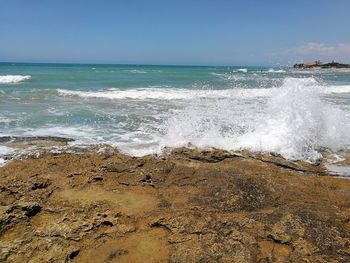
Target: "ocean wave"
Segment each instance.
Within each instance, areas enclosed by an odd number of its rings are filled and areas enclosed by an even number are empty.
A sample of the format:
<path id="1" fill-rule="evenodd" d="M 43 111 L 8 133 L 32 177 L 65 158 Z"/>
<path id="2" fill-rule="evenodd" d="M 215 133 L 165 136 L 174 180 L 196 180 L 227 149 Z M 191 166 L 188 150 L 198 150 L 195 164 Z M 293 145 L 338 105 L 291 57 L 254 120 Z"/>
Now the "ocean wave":
<path id="1" fill-rule="evenodd" d="M 130 70 L 129 72 L 135 74 L 146 74 L 147 72 L 143 70 L 142 70 L 132 69 L 134 70 Z"/>
<path id="2" fill-rule="evenodd" d="M 283 85 L 282 87 L 262 88 L 236 88 L 219 90 L 209 89 L 189 89 L 153 87 L 147 88 L 139 88 L 123 90 L 117 89 L 111 89 L 96 91 L 82 91 L 62 89 L 58 89 L 56 90 L 59 96 L 75 96 L 87 99 L 91 98 L 98 99 L 123 100 L 123 99 L 142 100 L 191 100 L 201 98 L 215 99 L 222 98 L 246 98 L 265 97 L 269 97 L 284 88 Z M 325 86 L 320 84 L 313 78 L 303 78 L 301 79 L 293 79 L 294 82 L 303 83 L 303 87 L 306 89 L 310 87 L 318 87 L 318 93 L 323 94 L 350 93 L 350 85 L 338 86 Z M 284 83 L 288 82 L 292 78 L 285 78 Z"/>
<path id="3" fill-rule="evenodd" d="M 211 72 L 210 74 L 214 76 L 216 76 L 224 80 L 235 81 L 242 81 L 247 80 L 246 76 L 242 76 L 241 74 L 234 74 L 238 72 L 239 71 L 234 71 L 230 72 L 224 73 L 219 73 Z"/>
<path id="4" fill-rule="evenodd" d="M 340 93 L 338 94 L 345 93 L 350 93 L 350 85 L 340 85 L 338 86 L 325 86 L 322 91 L 322 93 L 329 94 L 335 94 Z"/>
<path id="5" fill-rule="evenodd" d="M 223 77 L 234 74 L 235 73 L 247 73 L 248 71 L 248 69 L 244 68 L 239 68 L 241 69 L 231 70 L 228 72 L 221 73 L 213 72 L 208 73 L 212 75 L 215 76 Z"/>
<path id="6" fill-rule="evenodd" d="M 23 137 L 24 136 L 47 136 L 47 135 L 66 138 L 73 138 L 79 141 L 79 138 L 91 138 L 91 139 L 96 136 L 94 135 L 93 134 L 94 130 L 92 127 L 86 126 L 46 126 L 48 127 L 43 127 L 35 129 L 26 129 L 28 130 L 22 132 Z"/>
<path id="7" fill-rule="evenodd" d="M 265 108 L 258 115 L 256 104 L 251 108 L 243 106 L 240 118 L 237 114 L 238 105 L 218 101 L 212 104 L 207 104 L 203 107 L 195 104 L 175 113 L 164 123 L 163 132 L 158 138 L 160 147 L 180 147 L 190 144 L 197 147 L 204 148 L 211 147 L 229 150 L 236 150 L 247 149 L 253 151 L 278 153 L 288 159 L 295 160 L 303 160 L 313 162 L 321 156 L 319 149 L 326 148 L 335 151 L 343 150 L 350 146 L 350 121 L 345 112 L 333 105 L 321 101 L 322 89 L 314 78 L 286 78 L 280 88 L 271 90 L 270 97 Z"/>
<path id="8" fill-rule="evenodd" d="M 32 77 L 29 75 L 2 75 L 4 76 L 0 76 L 0 84 L 6 84 L 22 82 L 23 81 L 28 80 Z"/>
<path id="9" fill-rule="evenodd" d="M 286 73 L 286 71 L 282 69 L 278 69 L 278 70 L 271 68 L 266 71 L 269 73 Z"/>
<path id="10" fill-rule="evenodd" d="M 7 117 L 1 116 L 0 117 L 0 124 L 8 124 L 12 122 L 13 120 Z"/>
<path id="11" fill-rule="evenodd" d="M 100 122 L 92 124 L 78 123 L 73 127 L 62 124 L 20 131 L 21 135 L 53 135 L 73 138 L 77 140 L 74 144 L 87 144 L 106 143 L 118 147 L 122 152 L 132 155 L 142 155 L 162 152 L 163 147 L 178 147 L 191 145 L 202 148 L 218 148 L 228 150 L 237 150 L 246 149 L 259 152 L 274 152 L 292 160 L 303 160 L 313 162 L 322 155 L 320 149 L 328 149 L 333 152 L 350 149 L 350 119 L 349 112 L 342 110 L 344 105 L 337 105 L 337 98 L 348 98 L 350 91 L 350 85 L 335 86 L 327 84 L 320 79 L 311 77 L 297 78 L 288 77 L 276 82 L 269 88 L 250 88 L 236 87 L 225 89 L 210 89 L 203 85 L 194 86 L 190 89 L 154 85 L 143 88 L 91 90 L 92 91 L 62 89 L 52 90 L 55 95 L 72 98 L 58 100 L 70 105 L 81 99 L 78 104 L 88 108 L 93 112 L 98 109 L 98 115 L 102 117 Z M 102 103 L 105 108 L 91 108 L 91 100 L 112 100 L 111 103 Z M 53 108 L 48 108 L 49 115 L 60 114 Z M 343 96 L 333 96 L 333 94 L 346 94 Z M 248 75 L 236 73 L 236 75 Z"/>
<path id="12" fill-rule="evenodd" d="M 222 73 L 210 72 L 211 75 L 215 76 L 219 76 L 220 77 L 225 75 L 227 73 Z"/>
<path id="13" fill-rule="evenodd" d="M 255 89 L 246 89 L 238 88 L 234 89 L 216 90 L 208 89 L 204 90 L 196 89 L 196 90 L 168 88 L 167 89 L 161 88 L 140 88 L 138 89 L 120 90 L 116 89 L 112 89 L 100 91 L 77 91 L 61 89 L 57 89 L 58 94 L 61 96 L 77 96 L 83 98 L 121 99 L 147 100 L 151 99 L 160 100 L 189 100 L 201 98 L 215 99 L 220 98 L 234 98 L 265 97 L 270 95 L 272 90 L 277 88 L 263 89 L 265 88 Z"/>
<path id="14" fill-rule="evenodd" d="M 326 148 L 336 151 L 343 149 L 349 146 L 350 140 L 350 136 L 348 132 L 350 128 L 350 120 L 342 110 L 321 100 L 322 91 L 313 78 L 302 79 L 286 78 L 280 92 L 271 97 L 266 112 L 266 116 L 254 126 L 254 130 L 238 137 L 236 146 L 240 148 L 247 148 L 254 151 L 260 151 L 275 152 L 279 153 L 287 159 L 298 160 L 316 161 L 321 155 L 318 151 L 319 148 Z"/>

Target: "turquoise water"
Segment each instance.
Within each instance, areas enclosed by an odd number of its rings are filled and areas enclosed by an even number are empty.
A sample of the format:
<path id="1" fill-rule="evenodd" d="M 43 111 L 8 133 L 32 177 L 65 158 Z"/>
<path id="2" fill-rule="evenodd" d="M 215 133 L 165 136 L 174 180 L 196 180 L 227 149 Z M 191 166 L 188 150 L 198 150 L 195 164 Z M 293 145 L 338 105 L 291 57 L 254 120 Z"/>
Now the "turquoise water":
<path id="1" fill-rule="evenodd" d="M 103 65 L 27 64 L 0 63 L 0 135 L 34 136 L 38 135 L 61 136 L 75 139 L 74 144 L 81 145 L 103 143 L 108 143 L 129 154 L 140 155 L 151 153 L 160 153 L 163 147 L 173 147 L 191 145 L 205 148 L 210 147 L 222 148 L 227 150 L 246 149 L 256 151 L 270 151 L 279 153 L 287 158 L 312 160 L 319 157 L 321 148 L 336 152 L 349 150 L 350 140 L 349 130 L 350 126 L 350 71 L 314 70 L 295 70 L 288 68 L 250 67 L 193 67 L 169 66 Z"/>

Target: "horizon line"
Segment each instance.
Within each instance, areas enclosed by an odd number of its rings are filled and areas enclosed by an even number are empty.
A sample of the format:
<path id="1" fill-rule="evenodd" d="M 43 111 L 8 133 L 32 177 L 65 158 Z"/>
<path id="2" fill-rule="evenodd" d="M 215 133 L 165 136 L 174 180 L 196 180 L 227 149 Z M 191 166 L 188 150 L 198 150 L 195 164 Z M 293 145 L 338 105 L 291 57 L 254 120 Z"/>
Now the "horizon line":
<path id="1" fill-rule="evenodd" d="M 36 64 L 67 65 L 99 65 L 104 66 L 102 65 L 121 66 L 155 66 L 176 67 L 227 67 L 281 67 L 279 68 L 287 67 L 291 67 L 289 66 L 278 66 L 258 65 L 242 65 L 244 64 L 238 65 L 211 65 L 207 64 L 203 65 L 195 64 L 156 64 L 149 63 L 151 64 L 141 63 L 95 63 L 73 62 L 22 62 L 0 61 L 0 64 Z"/>

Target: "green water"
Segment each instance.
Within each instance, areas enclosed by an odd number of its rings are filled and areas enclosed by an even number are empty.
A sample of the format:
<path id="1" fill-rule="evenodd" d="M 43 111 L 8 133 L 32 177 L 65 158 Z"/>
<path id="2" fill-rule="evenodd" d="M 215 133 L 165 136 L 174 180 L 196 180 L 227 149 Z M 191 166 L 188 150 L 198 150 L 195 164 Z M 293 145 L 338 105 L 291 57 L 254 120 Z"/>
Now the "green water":
<path id="1" fill-rule="evenodd" d="M 289 68 L 245 67 L 203 67 L 120 65 L 25 64 L 0 63 L 0 135 L 34 136 L 38 135 L 61 136 L 75 139 L 76 144 L 108 143 L 128 153 L 137 155 L 158 152 L 165 146 L 181 146 L 189 143 L 201 147 L 215 147 L 228 149 L 247 148 L 254 150 L 275 151 L 291 158 L 308 158 L 322 146 L 336 151 L 349 148 L 349 136 L 347 131 L 349 127 L 350 91 L 350 73 L 328 70 L 297 71 Z M 299 128 L 293 120 L 303 124 Z M 21 81 L 21 76 L 31 76 Z M 269 127 L 269 131 L 264 131 L 264 127 Z M 338 134 L 330 132 L 334 128 Z M 329 119 L 331 115 L 335 115 L 334 119 Z M 248 138 L 252 133 L 254 138 Z M 279 127 L 279 123 L 286 127 Z M 295 134 L 298 129 L 300 134 Z"/>

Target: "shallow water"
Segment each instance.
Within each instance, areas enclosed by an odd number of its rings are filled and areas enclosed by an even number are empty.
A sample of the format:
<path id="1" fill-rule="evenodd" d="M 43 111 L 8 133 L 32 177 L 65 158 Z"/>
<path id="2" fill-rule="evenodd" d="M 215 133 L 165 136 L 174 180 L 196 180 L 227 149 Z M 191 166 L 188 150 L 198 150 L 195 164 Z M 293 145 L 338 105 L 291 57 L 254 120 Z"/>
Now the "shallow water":
<path id="1" fill-rule="evenodd" d="M 59 136 L 73 138 L 78 145 L 104 143 L 110 144 L 131 155 L 143 155 L 153 153 L 160 153 L 163 147 L 176 147 L 190 145 L 204 148 L 212 147 L 230 150 L 246 149 L 254 151 L 275 152 L 288 159 L 314 161 L 321 156 L 320 149 L 326 149 L 333 153 L 350 151 L 350 72 L 323 70 L 298 71 L 286 68 L 246 67 L 196 67 L 91 65 L 35 64 L 11 64 L 1 63 L 0 68 L 0 136 Z M 2 155 L 9 154 L 9 148 L 0 148 Z"/>

